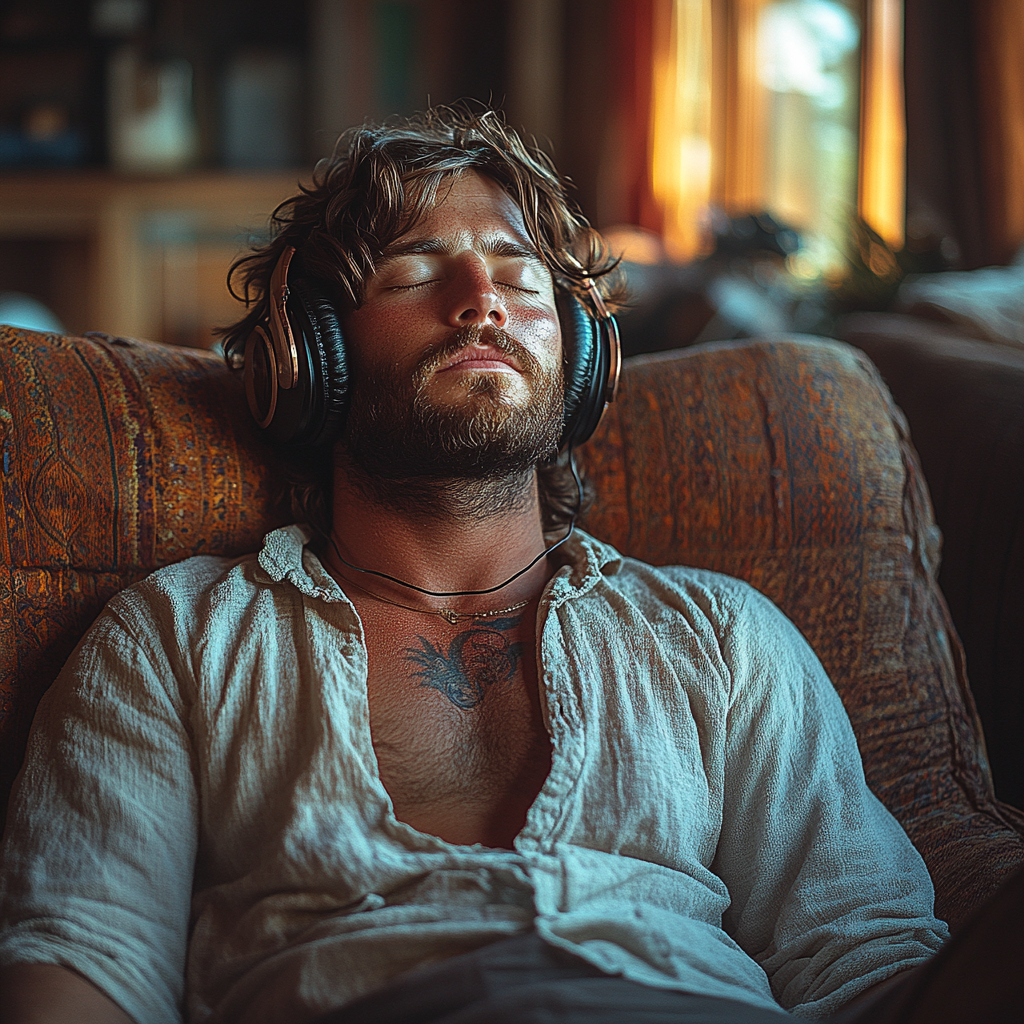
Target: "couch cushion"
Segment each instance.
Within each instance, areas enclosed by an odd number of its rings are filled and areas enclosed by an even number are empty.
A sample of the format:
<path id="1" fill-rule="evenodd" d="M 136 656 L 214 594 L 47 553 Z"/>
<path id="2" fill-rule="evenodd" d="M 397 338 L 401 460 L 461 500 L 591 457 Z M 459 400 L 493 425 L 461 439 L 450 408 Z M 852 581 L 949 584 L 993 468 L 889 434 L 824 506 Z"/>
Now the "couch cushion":
<path id="1" fill-rule="evenodd" d="M 0 506 L 0 808 L 5 812 L 9 788 L 21 761 L 30 720 L 39 699 L 82 634 L 112 595 L 160 566 L 199 553 L 243 553 L 254 548 L 274 517 L 269 485 L 272 464 L 250 432 L 240 389 L 215 354 L 125 339 L 67 338 L 0 327 L 0 438 L 2 442 Z"/>

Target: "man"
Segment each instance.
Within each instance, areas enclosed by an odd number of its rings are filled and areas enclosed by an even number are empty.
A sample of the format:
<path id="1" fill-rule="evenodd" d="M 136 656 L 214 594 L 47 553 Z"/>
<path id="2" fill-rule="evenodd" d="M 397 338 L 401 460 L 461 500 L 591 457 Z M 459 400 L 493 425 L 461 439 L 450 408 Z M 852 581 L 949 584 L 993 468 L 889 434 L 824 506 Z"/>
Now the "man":
<path id="1" fill-rule="evenodd" d="M 278 211 L 279 236 L 245 264 L 253 312 L 226 335 L 236 365 L 244 344 L 251 403 L 269 431 L 290 372 L 284 362 L 255 377 L 258 359 L 288 358 L 293 291 L 319 340 L 338 316 L 345 350 L 325 357 L 328 370 L 352 384 L 343 404 L 324 415 L 339 439 L 297 459 L 293 501 L 309 525 L 275 531 L 258 554 L 241 559 L 197 558 L 163 570 L 113 600 L 41 704 L 3 853 L 1 964 L 5 964 L 7 1020 L 300 1022 L 523 1021 L 778 1020 L 785 1012 L 820 1019 L 931 957 L 948 933 L 934 917 L 928 872 L 901 829 L 866 788 L 855 741 L 837 696 L 796 629 L 751 587 L 711 573 L 636 564 L 578 530 L 556 549 L 571 522 L 556 456 L 564 435 L 563 334 L 556 292 L 580 293 L 610 265 L 544 157 L 528 151 L 496 117 L 434 112 L 406 123 L 351 132 L 309 189 Z"/>

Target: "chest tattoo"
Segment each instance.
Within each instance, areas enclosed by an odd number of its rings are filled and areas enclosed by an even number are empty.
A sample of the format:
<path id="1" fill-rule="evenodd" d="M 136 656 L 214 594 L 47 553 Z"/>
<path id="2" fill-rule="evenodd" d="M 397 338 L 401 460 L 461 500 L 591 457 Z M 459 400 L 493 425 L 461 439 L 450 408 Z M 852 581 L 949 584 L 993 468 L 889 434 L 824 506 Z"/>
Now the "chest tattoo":
<path id="1" fill-rule="evenodd" d="M 504 632 L 513 629 L 522 621 L 519 616 L 493 620 L 485 626 L 475 626 L 458 633 L 445 651 L 443 645 L 436 646 L 423 636 L 417 635 L 420 646 L 406 648 L 403 653 L 407 662 L 416 667 L 413 676 L 423 686 L 438 690 L 457 706 L 468 709 L 481 705 L 490 687 L 510 681 L 514 677 L 522 655 L 522 642 L 510 642 Z"/>

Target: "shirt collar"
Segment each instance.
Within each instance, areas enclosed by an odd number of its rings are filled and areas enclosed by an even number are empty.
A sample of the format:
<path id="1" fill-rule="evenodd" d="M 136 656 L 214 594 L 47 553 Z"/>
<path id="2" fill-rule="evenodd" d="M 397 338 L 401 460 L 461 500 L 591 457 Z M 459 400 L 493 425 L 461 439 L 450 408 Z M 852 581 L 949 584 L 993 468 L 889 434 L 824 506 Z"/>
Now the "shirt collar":
<path id="1" fill-rule="evenodd" d="M 276 529 L 265 536 L 257 559 L 259 567 L 265 575 L 265 582 L 273 584 L 290 583 L 303 595 L 328 601 L 344 601 L 345 595 L 334 579 L 325 569 L 318 558 L 307 546 L 313 535 L 312 530 L 304 524 L 295 524 Z"/>
<path id="2" fill-rule="evenodd" d="M 265 536 L 257 560 L 267 582 L 272 584 L 289 583 L 306 596 L 332 601 L 345 601 L 344 593 L 316 556 L 307 546 L 313 535 L 309 527 L 302 523 L 275 529 Z M 605 577 L 618 572 L 622 557 L 617 550 L 577 528 L 570 539 L 562 547 L 563 565 L 552 579 L 548 599 L 554 607 L 586 593 Z"/>
<path id="3" fill-rule="evenodd" d="M 556 607 L 591 590 L 607 576 L 617 574 L 623 558 L 615 548 L 598 540 L 581 529 L 577 527 L 572 536 L 563 546 L 563 566 L 552 579 L 548 598 L 552 606 Z"/>

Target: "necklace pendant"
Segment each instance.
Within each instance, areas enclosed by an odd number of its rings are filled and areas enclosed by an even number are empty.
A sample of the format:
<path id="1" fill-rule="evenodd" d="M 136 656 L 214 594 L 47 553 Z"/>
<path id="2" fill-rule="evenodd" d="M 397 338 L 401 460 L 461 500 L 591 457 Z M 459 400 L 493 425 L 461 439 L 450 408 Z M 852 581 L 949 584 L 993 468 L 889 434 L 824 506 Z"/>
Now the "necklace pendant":
<path id="1" fill-rule="evenodd" d="M 461 617 L 459 613 L 447 608 L 443 608 L 437 613 L 452 625 L 456 625 Z"/>

